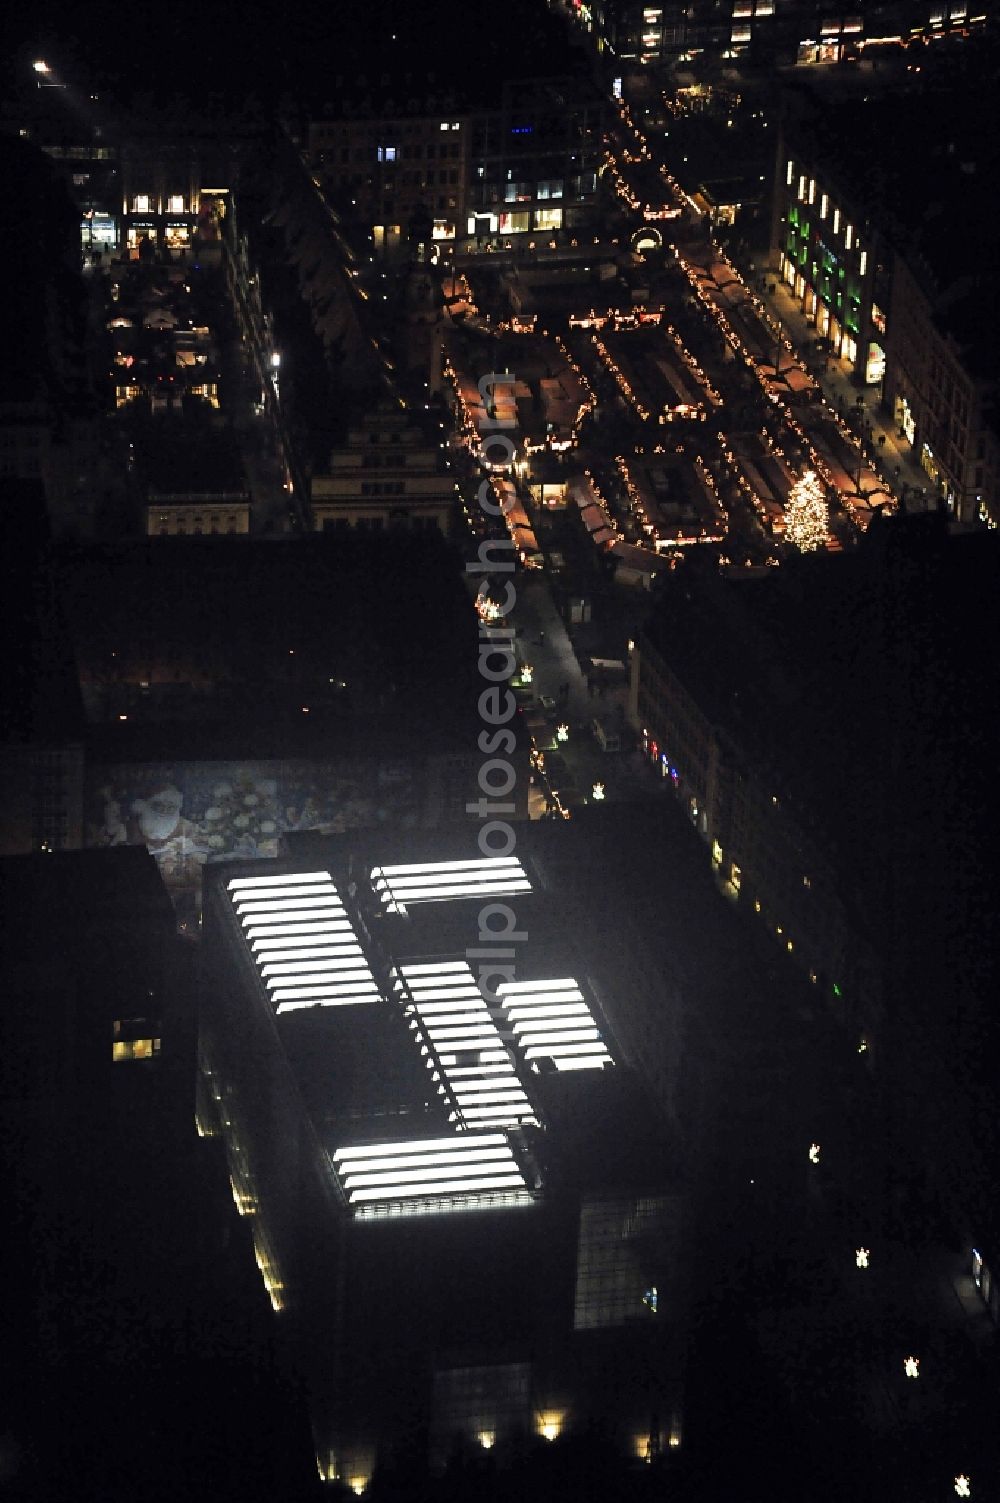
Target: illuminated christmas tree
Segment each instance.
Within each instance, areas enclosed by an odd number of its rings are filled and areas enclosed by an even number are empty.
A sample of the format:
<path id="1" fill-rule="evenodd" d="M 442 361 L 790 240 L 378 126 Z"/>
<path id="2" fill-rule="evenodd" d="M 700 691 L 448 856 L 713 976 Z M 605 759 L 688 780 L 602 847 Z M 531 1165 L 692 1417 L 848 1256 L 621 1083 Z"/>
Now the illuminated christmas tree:
<path id="1" fill-rule="evenodd" d="M 822 484 L 814 471 L 808 469 L 793 486 L 789 495 L 785 513 L 785 539 L 804 552 L 813 551 L 825 547 L 829 532 L 829 515 L 828 504 Z"/>

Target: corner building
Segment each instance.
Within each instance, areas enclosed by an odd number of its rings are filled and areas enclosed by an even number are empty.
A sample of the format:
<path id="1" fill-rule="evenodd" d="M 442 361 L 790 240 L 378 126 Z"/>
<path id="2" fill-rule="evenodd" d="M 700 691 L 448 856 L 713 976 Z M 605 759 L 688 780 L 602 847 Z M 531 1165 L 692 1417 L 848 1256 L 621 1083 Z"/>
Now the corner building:
<path id="1" fill-rule="evenodd" d="M 643 1047 L 637 1019 L 644 977 L 621 978 L 628 999 L 618 1018 L 602 967 L 585 954 L 532 852 L 483 859 L 468 835 L 404 841 L 376 834 L 351 838 L 292 837 L 290 858 L 218 868 L 206 904 L 206 1003 L 200 1051 L 200 1128 L 225 1137 L 236 1207 L 252 1220 L 257 1261 L 276 1314 L 284 1352 L 309 1394 L 319 1475 L 363 1492 L 380 1465 L 417 1473 L 489 1452 L 495 1466 L 600 1424 L 613 1439 L 624 1472 L 668 1457 L 682 1442 L 683 1307 L 680 1236 L 685 1211 L 669 1113 L 655 1109 L 630 1064 Z M 484 938 L 509 926 L 514 914 L 519 941 Z"/>

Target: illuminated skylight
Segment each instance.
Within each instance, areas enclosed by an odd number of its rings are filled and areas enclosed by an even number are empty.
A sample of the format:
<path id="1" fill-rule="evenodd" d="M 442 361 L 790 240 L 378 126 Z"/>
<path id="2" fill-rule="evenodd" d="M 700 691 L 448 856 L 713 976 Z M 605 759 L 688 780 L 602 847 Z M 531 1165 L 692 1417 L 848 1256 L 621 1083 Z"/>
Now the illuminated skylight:
<path id="1" fill-rule="evenodd" d="M 458 1109 L 460 1130 L 484 1126 L 511 1126 L 537 1118 L 516 1074 L 512 1059 L 468 964 L 464 960 L 436 963 L 403 964 L 393 971 L 394 990 L 432 1072 L 439 1094 Z"/>
<path id="2" fill-rule="evenodd" d="M 458 1134 L 450 1138 L 401 1141 L 339 1149 L 333 1153 L 334 1166 L 352 1208 L 358 1216 L 414 1214 L 451 1209 L 481 1209 L 531 1203 L 531 1194 L 504 1133 L 475 1132 Z"/>
<path id="3" fill-rule="evenodd" d="M 511 857 L 376 867 L 371 872 L 372 886 L 389 912 L 406 913 L 407 904 L 458 898 L 496 897 L 531 891 L 531 885 L 518 859 Z"/>
<path id="4" fill-rule="evenodd" d="M 529 1061 L 551 1057 L 558 1071 L 600 1068 L 613 1062 L 577 982 L 572 977 L 547 981 L 526 981 L 500 984 L 497 990 L 504 1012 L 519 1047 Z"/>
<path id="5" fill-rule="evenodd" d="M 308 1007 L 349 1005 L 383 1001 L 349 917 L 328 871 L 232 879 L 228 885 L 229 896 L 260 976 L 280 1014 Z"/>

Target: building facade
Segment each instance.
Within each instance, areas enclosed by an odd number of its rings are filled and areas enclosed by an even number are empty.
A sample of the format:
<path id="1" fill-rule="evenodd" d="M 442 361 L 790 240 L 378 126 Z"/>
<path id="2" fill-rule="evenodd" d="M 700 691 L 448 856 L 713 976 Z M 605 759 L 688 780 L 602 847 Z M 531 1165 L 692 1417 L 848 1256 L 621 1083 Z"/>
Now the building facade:
<path id="1" fill-rule="evenodd" d="M 604 102 L 589 80 L 566 77 L 504 82 L 498 108 L 482 112 L 473 119 L 466 234 L 478 244 L 503 243 L 511 236 L 543 237 L 541 243 L 586 227 L 592 220 L 596 208 L 597 178 L 603 159 Z"/>
<path id="2" fill-rule="evenodd" d="M 966 343 L 955 336 L 954 300 L 935 290 L 925 267 L 897 253 L 894 261 L 884 405 L 893 415 L 899 438 L 908 440 L 938 498 L 957 521 L 1000 526 L 1000 432 L 997 420 L 997 379 L 982 362 L 984 331 L 980 325 Z M 959 287 L 961 304 L 979 300 L 975 287 Z M 968 335 L 969 319 L 963 319 Z"/>
<path id="3" fill-rule="evenodd" d="M 817 336 L 828 341 L 835 356 L 848 362 L 859 385 L 880 387 L 885 371 L 890 298 L 891 253 L 878 229 L 859 204 L 852 203 L 837 177 L 822 165 L 804 143 L 800 148 L 791 132 L 784 132 L 779 147 L 771 241 L 772 265 L 800 302 L 804 314 L 816 329 Z"/>
<path id="4" fill-rule="evenodd" d="M 356 530 L 377 532 L 390 529 L 437 530 L 447 536 L 453 524 L 458 490 L 449 470 L 442 446 L 428 443 L 405 411 L 387 404 L 379 407 L 363 424 L 349 433 L 345 444 L 331 452 L 329 473 L 312 477 L 311 498 L 314 527 L 318 531 Z"/>
<path id="5" fill-rule="evenodd" d="M 432 240 L 451 244 L 463 231 L 468 173 L 469 115 L 433 106 L 433 102 L 413 100 L 409 108 L 401 109 L 390 99 L 380 106 L 378 115 L 359 106 L 354 114 L 347 105 L 341 118 L 312 121 L 308 129 L 309 158 L 318 169 L 326 191 L 348 219 L 361 221 L 375 254 L 392 258 L 405 253 L 411 225 L 418 216 L 429 219 Z"/>
<path id="6" fill-rule="evenodd" d="M 428 222 L 431 240 L 443 245 L 500 244 L 509 236 L 553 235 L 583 227 L 593 212 L 602 157 L 603 101 L 588 79 L 568 77 L 503 82 L 493 103 L 472 109 L 413 100 L 405 111 L 393 99 L 309 124 L 309 154 L 332 201 L 347 223 L 356 222 L 367 237 L 375 255 L 402 256 L 414 226 Z"/>
<path id="7" fill-rule="evenodd" d="M 629 715 L 639 735 L 643 753 L 662 779 L 668 781 L 706 847 L 721 891 L 757 918 L 774 942 L 823 994 L 828 1005 L 867 1054 L 872 1051 L 883 1008 L 878 971 L 865 938 L 855 931 L 839 894 L 839 878 L 821 842 L 779 791 L 778 776 L 726 731 L 678 676 L 648 636 L 642 636 L 630 655 Z"/>
<path id="8" fill-rule="evenodd" d="M 607 67 L 635 68 L 688 59 L 703 52 L 729 59 L 749 53 L 771 61 L 807 65 L 835 63 L 858 54 L 866 42 L 949 35 L 986 20 L 981 14 L 970 18 L 968 0 L 892 0 L 888 5 L 855 0 L 853 4 L 821 5 L 812 0 L 696 0 L 692 5 L 670 0 L 652 5 L 640 0 L 549 0 L 588 35 Z"/>

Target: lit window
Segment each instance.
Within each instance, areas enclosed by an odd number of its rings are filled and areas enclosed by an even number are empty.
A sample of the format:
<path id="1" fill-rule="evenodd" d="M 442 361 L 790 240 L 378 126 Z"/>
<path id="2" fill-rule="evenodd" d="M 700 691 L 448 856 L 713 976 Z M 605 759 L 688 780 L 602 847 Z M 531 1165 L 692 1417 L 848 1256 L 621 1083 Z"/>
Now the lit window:
<path id="1" fill-rule="evenodd" d="M 808 189 L 808 201 L 811 206 L 814 203 L 815 199 L 816 184 L 814 179 L 810 179 Z"/>
<path id="2" fill-rule="evenodd" d="M 119 1062 L 151 1059 L 160 1054 L 161 1042 L 160 1037 L 142 1036 L 133 1036 L 144 1034 L 150 1025 L 147 1019 L 133 1019 L 129 1020 L 115 1020 L 113 1027 L 113 1047 L 112 1052 L 113 1062 Z"/>
<path id="3" fill-rule="evenodd" d="M 805 175 L 800 175 L 798 181 L 798 198 L 800 202 L 804 201 L 806 197 L 807 185 L 807 180 Z"/>
<path id="4" fill-rule="evenodd" d="M 829 208 L 829 198 L 827 193 L 822 193 L 820 201 L 820 217 L 825 220 L 828 214 Z"/>
<path id="5" fill-rule="evenodd" d="M 851 249 L 853 242 L 853 225 L 847 224 L 845 228 L 845 249 Z"/>
<path id="6" fill-rule="evenodd" d="M 835 235 L 839 230 L 841 216 L 839 208 L 835 208 L 833 212 L 833 218 L 832 227 Z"/>
<path id="7" fill-rule="evenodd" d="M 749 41 L 751 37 L 751 28 L 747 26 L 734 27 L 731 34 L 731 41 L 734 43 L 741 43 Z"/>
<path id="8" fill-rule="evenodd" d="M 863 277 L 866 272 L 868 255 L 866 251 L 861 251 L 860 255 L 859 268 L 860 275 Z"/>
<path id="9" fill-rule="evenodd" d="M 451 131 L 456 131 L 460 130 L 460 122 L 451 122 L 450 127 Z"/>
<path id="10" fill-rule="evenodd" d="M 377 157 L 379 162 L 396 162 L 397 148 L 394 146 L 379 146 L 377 149 Z"/>
<path id="11" fill-rule="evenodd" d="M 136 194 L 133 200 L 133 212 L 140 213 L 148 213 L 150 208 L 150 200 L 148 194 Z"/>
<path id="12" fill-rule="evenodd" d="M 791 186 L 794 179 L 794 163 L 792 159 L 789 159 L 787 163 L 786 172 L 786 185 Z"/>
<path id="13" fill-rule="evenodd" d="M 756 15 L 759 17 L 769 16 L 774 14 L 774 0 L 758 0 L 756 7 Z"/>
<path id="14" fill-rule="evenodd" d="M 535 211 L 535 230 L 542 230 L 559 229 L 562 225 L 563 212 L 561 208 L 555 208 L 539 209 Z"/>
<path id="15" fill-rule="evenodd" d="M 171 195 L 168 199 L 168 212 L 173 213 L 181 213 L 185 212 L 185 203 L 183 195 Z"/>
<path id="16" fill-rule="evenodd" d="M 449 122 L 441 122 L 439 128 L 442 131 L 447 131 L 449 128 Z"/>
<path id="17" fill-rule="evenodd" d="M 731 865 L 730 876 L 730 882 L 735 891 L 739 892 L 741 887 L 742 874 L 741 869 L 736 863 Z"/>

